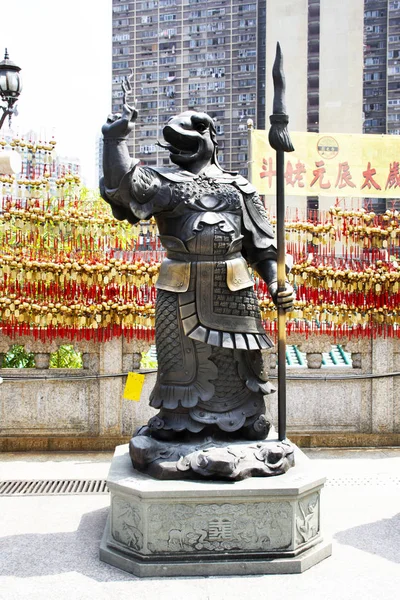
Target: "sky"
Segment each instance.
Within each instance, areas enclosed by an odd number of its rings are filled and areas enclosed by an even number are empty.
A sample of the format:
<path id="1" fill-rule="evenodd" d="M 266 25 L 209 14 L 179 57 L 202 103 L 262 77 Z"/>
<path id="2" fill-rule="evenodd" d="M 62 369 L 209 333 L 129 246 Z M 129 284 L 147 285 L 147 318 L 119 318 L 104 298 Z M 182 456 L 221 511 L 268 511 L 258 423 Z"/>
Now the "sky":
<path id="1" fill-rule="evenodd" d="M 79 158 L 82 166 L 82 174 L 89 188 L 98 185 L 95 169 L 95 146 L 96 138 L 111 109 L 111 70 L 112 0 L 9 0 L 2 3 L 0 35 L 0 61 L 4 55 L 4 48 L 8 49 L 10 59 L 20 67 L 23 87 L 18 105 L 18 116 L 13 117 L 12 130 L 20 135 L 32 129 L 49 139 L 54 135 L 57 142 L 56 149 L 60 155 Z"/>

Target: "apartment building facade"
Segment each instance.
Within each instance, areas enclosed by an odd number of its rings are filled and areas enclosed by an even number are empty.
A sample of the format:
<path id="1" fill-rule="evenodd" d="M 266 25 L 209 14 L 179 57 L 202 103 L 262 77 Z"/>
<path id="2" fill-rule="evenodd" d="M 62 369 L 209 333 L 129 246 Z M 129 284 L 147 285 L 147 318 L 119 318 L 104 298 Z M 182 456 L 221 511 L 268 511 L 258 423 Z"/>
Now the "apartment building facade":
<path id="1" fill-rule="evenodd" d="M 145 164 L 169 164 L 168 152 L 156 145 L 157 139 L 162 139 L 162 127 L 171 116 L 185 110 L 192 109 L 209 113 L 215 119 L 219 149 L 219 160 L 224 167 L 247 175 L 248 150 L 247 121 L 250 117 L 258 128 L 265 128 L 265 16 L 266 0 L 247 2 L 235 0 L 169 0 L 141 1 L 113 0 L 113 42 L 112 107 L 114 113 L 121 110 L 122 100 L 121 81 L 132 72 L 133 98 L 137 98 L 139 116 L 131 141 L 131 152 Z"/>
<path id="2" fill-rule="evenodd" d="M 364 80 L 363 85 L 364 107 L 364 132 L 400 135 L 400 1 L 388 0 L 365 0 L 364 23 Z"/>
<path id="3" fill-rule="evenodd" d="M 236 0 L 165 0 L 143 1 L 113 0 L 113 66 L 112 107 L 114 112 L 120 111 L 122 102 L 121 80 L 132 72 L 133 97 L 138 99 L 139 118 L 130 141 L 131 152 L 145 164 L 169 164 L 168 153 L 156 145 L 157 139 L 162 139 L 162 127 L 171 116 L 189 108 L 208 112 L 215 120 L 219 146 L 219 160 L 224 167 L 247 175 L 249 155 L 247 136 L 247 120 L 251 118 L 258 129 L 268 128 L 273 96 L 271 73 L 276 42 L 280 41 L 284 52 L 287 83 L 287 105 L 292 130 L 400 134 L 400 0 L 260 0 L 247 3 Z M 308 208 L 322 207 L 331 200 L 309 198 Z"/>

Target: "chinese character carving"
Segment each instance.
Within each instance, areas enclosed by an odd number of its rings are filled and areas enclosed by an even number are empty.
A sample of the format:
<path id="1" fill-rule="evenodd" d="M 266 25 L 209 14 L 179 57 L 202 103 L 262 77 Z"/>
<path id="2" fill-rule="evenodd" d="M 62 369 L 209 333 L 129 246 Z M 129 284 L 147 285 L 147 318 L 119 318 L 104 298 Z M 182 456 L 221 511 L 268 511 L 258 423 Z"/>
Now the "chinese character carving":
<path id="1" fill-rule="evenodd" d="M 209 540 L 231 540 L 233 536 L 232 531 L 232 520 L 225 518 L 215 518 L 209 522 L 208 535 Z"/>

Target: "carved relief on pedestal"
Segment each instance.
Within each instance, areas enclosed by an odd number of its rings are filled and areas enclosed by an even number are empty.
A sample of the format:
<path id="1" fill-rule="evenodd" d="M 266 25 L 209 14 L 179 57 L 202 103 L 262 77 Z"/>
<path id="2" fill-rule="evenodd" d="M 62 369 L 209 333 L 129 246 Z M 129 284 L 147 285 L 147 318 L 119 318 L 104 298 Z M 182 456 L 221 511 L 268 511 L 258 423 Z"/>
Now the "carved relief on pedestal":
<path id="1" fill-rule="evenodd" d="M 299 545 L 307 542 L 319 533 L 319 493 L 315 493 L 303 499 L 298 501 L 296 515 L 296 544 Z"/>
<path id="2" fill-rule="evenodd" d="M 114 496 L 112 500 L 112 537 L 118 542 L 136 551 L 143 549 L 143 520 L 139 506 L 133 503 L 129 502 L 118 496 Z"/>
<path id="3" fill-rule="evenodd" d="M 187 504 L 169 505 L 154 504 L 148 509 L 149 534 L 148 549 L 152 552 L 167 552 L 250 551 L 285 549 L 291 545 L 292 513 L 290 502 L 272 502 L 274 503 L 238 504 L 205 504 L 191 505 Z"/>

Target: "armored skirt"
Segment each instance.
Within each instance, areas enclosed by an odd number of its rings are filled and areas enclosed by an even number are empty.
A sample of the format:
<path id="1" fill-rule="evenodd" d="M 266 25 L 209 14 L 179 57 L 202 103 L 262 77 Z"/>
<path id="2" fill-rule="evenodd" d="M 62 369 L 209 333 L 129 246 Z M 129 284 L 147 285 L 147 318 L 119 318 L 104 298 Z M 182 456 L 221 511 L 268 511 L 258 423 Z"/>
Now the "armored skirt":
<path id="1" fill-rule="evenodd" d="M 156 340 L 158 359 L 158 378 L 150 400 L 150 405 L 161 410 L 149 423 L 150 430 L 199 432 L 207 426 L 213 425 L 228 433 L 251 426 L 265 412 L 264 395 L 276 391 L 265 377 L 261 350 L 271 348 L 272 344 L 262 327 L 257 298 L 252 286 L 234 291 L 228 288 L 227 275 L 232 259 L 218 261 L 200 260 L 190 263 L 191 270 L 188 290 L 179 294 L 161 288 L 163 281 L 159 284 L 156 311 Z M 204 231 L 197 236 L 197 244 L 203 234 L 212 239 L 211 231 Z"/>

